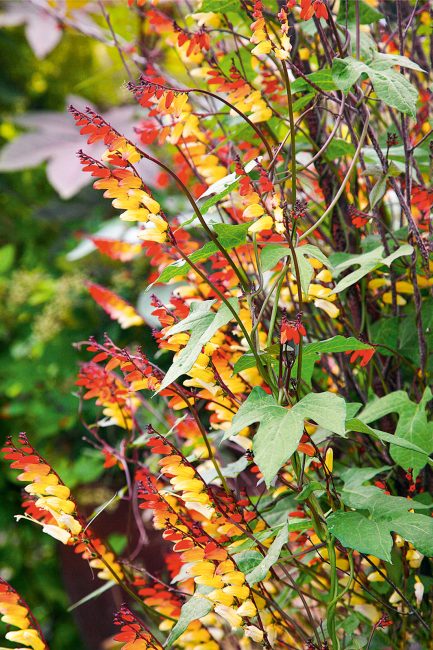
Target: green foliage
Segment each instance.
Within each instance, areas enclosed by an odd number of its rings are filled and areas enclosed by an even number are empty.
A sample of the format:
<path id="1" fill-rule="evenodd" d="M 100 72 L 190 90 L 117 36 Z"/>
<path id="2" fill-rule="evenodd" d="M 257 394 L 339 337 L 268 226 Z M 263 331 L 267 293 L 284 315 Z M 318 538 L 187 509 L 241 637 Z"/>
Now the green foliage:
<path id="1" fill-rule="evenodd" d="M 180 353 L 168 370 L 162 382 L 159 390 L 161 390 L 175 381 L 182 375 L 190 370 L 201 352 L 202 348 L 212 337 L 218 330 L 232 320 L 233 314 L 228 307 L 224 304 L 219 308 L 218 312 L 211 311 L 213 305 L 215 301 L 210 300 L 199 302 L 199 301 L 192 303 L 189 316 L 172 327 L 170 332 L 170 336 L 182 332 L 191 331 L 190 337 L 187 344 Z M 229 302 L 236 313 L 238 309 L 238 301 L 234 298 L 229 300 Z"/>
<path id="2" fill-rule="evenodd" d="M 413 251 L 412 245 L 405 244 L 386 257 L 381 257 L 384 251 L 384 247 L 380 246 L 368 252 L 358 255 L 347 255 L 345 260 L 339 263 L 334 266 L 334 275 L 337 276 L 352 266 L 356 264 L 359 268 L 344 276 L 344 278 L 337 283 L 332 293 L 338 293 L 351 286 L 357 282 L 373 270 L 383 265 L 390 267 L 393 262 L 400 257 L 410 255 Z"/>
<path id="3" fill-rule="evenodd" d="M 265 557 L 261 561 L 251 572 L 247 573 L 246 579 L 249 585 L 251 586 L 265 579 L 270 569 L 278 560 L 282 549 L 288 541 L 288 531 L 287 526 L 283 526 L 275 538 L 268 550 Z"/>
<path id="4" fill-rule="evenodd" d="M 377 473 L 377 469 L 364 468 L 364 470 L 349 470 L 343 475 L 344 487 L 341 497 L 345 505 L 356 510 L 348 512 L 334 512 L 328 517 L 327 522 L 330 532 L 334 535 L 346 546 L 362 553 L 373 555 L 391 563 L 391 551 L 393 543 L 391 532 L 398 533 L 404 539 L 410 542 L 422 553 L 426 555 L 433 555 L 433 519 L 428 516 L 407 511 L 411 508 L 424 508 L 422 504 L 402 498 L 386 495 L 376 487 L 363 485 L 364 481 Z"/>
<path id="5" fill-rule="evenodd" d="M 259 422 L 259 427 L 253 439 L 254 460 L 265 478 L 267 486 L 271 483 L 278 471 L 291 457 L 297 448 L 303 433 L 304 425 L 304 419 L 311 419 L 321 426 L 337 433 L 344 434 L 346 410 L 344 400 L 340 397 L 331 393 L 308 394 L 290 409 L 280 406 L 272 395 L 268 395 L 260 388 L 256 387 L 252 391 L 235 416 L 231 427 L 224 437 L 228 438 L 254 423 Z"/>
<path id="6" fill-rule="evenodd" d="M 418 96 L 418 91 L 403 75 L 391 68 L 396 65 L 419 69 L 415 64 L 405 57 L 383 54 L 379 56 L 375 55 L 371 62 L 366 63 L 348 56 L 344 59 L 334 58 L 332 66 L 333 79 L 339 89 L 346 92 L 356 83 L 361 75 L 369 77 L 378 98 L 388 105 L 414 117 L 416 113 L 416 104 Z"/>

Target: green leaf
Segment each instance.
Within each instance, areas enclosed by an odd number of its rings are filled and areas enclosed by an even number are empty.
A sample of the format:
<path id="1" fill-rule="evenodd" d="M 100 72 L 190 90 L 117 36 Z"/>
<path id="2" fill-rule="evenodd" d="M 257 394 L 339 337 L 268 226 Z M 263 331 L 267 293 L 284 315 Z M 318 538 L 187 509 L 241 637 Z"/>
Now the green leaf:
<path id="1" fill-rule="evenodd" d="M 309 262 L 308 258 L 314 258 L 318 260 L 323 264 L 329 268 L 331 265 L 327 257 L 315 246 L 307 244 L 294 249 L 298 264 L 302 291 L 307 295 L 314 271 L 312 264 Z"/>
<path id="2" fill-rule="evenodd" d="M 309 497 L 313 492 L 317 491 L 324 492 L 324 487 L 317 481 L 312 481 L 303 487 L 300 493 L 295 497 L 295 500 L 300 502 L 304 501 L 309 498 Z"/>
<path id="3" fill-rule="evenodd" d="M 431 507 L 418 501 L 387 495 L 375 486 L 365 486 L 364 482 L 373 478 L 377 473 L 387 471 L 389 467 L 367 468 L 351 468 L 344 471 L 341 476 L 344 486 L 341 496 L 344 505 L 357 510 L 356 512 L 334 512 L 328 517 L 327 522 L 330 532 L 334 535 L 346 546 L 391 562 L 392 539 L 390 533 L 395 532 L 412 543 L 422 554 L 433 555 L 433 518 L 408 511 L 413 508 L 417 510 Z"/>
<path id="4" fill-rule="evenodd" d="M 162 382 L 158 392 L 162 390 L 175 381 L 176 379 L 190 370 L 201 352 L 203 345 L 209 341 L 218 330 L 232 320 L 233 315 L 225 304 L 221 305 L 218 312 L 210 311 L 215 301 L 211 300 L 205 301 L 192 302 L 189 315 L 170 329 L 169 335 L 191 330 L 191 334 L 187 344 L 174 361 L 168 370 Z M 237 311 L 239 307 L 237 299 L 232 299 L 228 299 L 233 308 Z"/>
<path id="5" fill-rule="evenodd" d="M 373 270 L 383 265 L 389 266 L 399 257 L 409 255 L 413 252 L 412 246 L 406 244 L 401 246 L 391 254 L 384 258 L 382 256 L 384 249 L 382 245 L 366 253 L 359 255 L 349 255 L 345 260 L 334 267 L 334 275 L 337 276 L 344 271 L 354 265 L 360 266 L 357 270 L 353 271 L 343 278 L 336 286 L 331 293 L 338 293 L 359 281 L 362 278 Z"/>
<path id="6" fill-rule="evenodd" d="M 313 92 L 309 92 L 295 100 L 292 107 L 294 112 L 298 112 L 302 111 L 304 107 L 308 105 L 315 96 L 315 91 Z"/>
<path id="7" fill-rule="evenodd" d="M 15 247 L 11 244 L 6 244 L 0 248 L 0 274 L 6 273 L 12 268 L 15 257 Z"/>
<path id="8" fill-rule="evenodd" d="M 384 17 L 383 14 L 372 7 L 363 0 L 360 0 L 359 5 L 359 20 L 360 24 L 370 24 L 378 21 Z M 346 14 L 346 4 L 343 0 L 340 4 L 337 18 L 337 22 L 343 25 L 347 22 L 350 25 L 356 25 L 356 15 L 355 2 L 347 2 L 347 17 Z"/>
<path id="9" fill-rule="evenodd" d="M 289 410 L 277 404 L 273 396 L 269 395 L 259 387 L 255 387 L 234 417 L 231 428 L 225 434 L 223 440 L 235 434 L 254 423 L 259 422 L 259 427 L 253 439 L 253 448 L 255 461 L 264 476 L 266 484 L 269 485 L 281 467 L 286 463 L 297 448 L 303 432 L 303 417 L 294 412 L 294 408 Z"/>
<path id="10" fill-rule="evenodd" d="M 217 194 L 205 201 L 200 207 L 200 211 L 204 216 L 209 210 L 209 209 L 215 205 L 229 194 L 235 189 L 238 184 L 238 180 L 229 185 L 223 190 Z"/>
<path id="11" fill-rule="evenodd" d="M 222 246 L 228 251 L 234 247 L 245 243 L 249 224 L 214 224 L 214 229 Z M 156 283 L 165 283 L 176 277 L 181 277 L 187 275 L 191 267 L 185 260 L 178 260 L 165 268 L 161 273 L 155 282 L 148 286 L 147 291 Z M 195 263 L 203 261 L 209 258 L 219 250 L 213 240 L 205 243 L 203 247 L 189 255 L 188 259 Z"/>
<path id="12" fill-rule="evenodd" d="M 433 519 L 428 516 L 415 513 L 403 512 L 399 513 L 394 511 L 391 518 L 386 518 L 384 513 L 368 518 L 360 512 L 339 512 L 331 513 L 327 520 L 327 524 L 330 531 L 343 545 L 363 553 L 371 555 L 391 563 L 391 553 L 393 541 L 390 532 L 395 532 L 407 541 L 412 543 L 418 551 L 430 557 L 433 555 Z"/>
<path id="13" fill-rule="evenodd" d="M 363 343 L 352 337 L 345 338 L 339 334 L 333 338 L 308 344 L 304 348 L 303 352 L 302 375 L 302 379 L 308 386 L 311 385 L 311 379 L 314 368 L 314 364 L 319 360 L 322 353 L 337 353 L 352 350 L 367 349 L 371 347 L 367 344 Z M 292 374 L 296 374 L 297 366 L 297 359 L 292 370 Z"/>
<path id="14" fill-rule="evenodd" d="M 286 524 L 280 531 L 270 546 L 266 555 L 262 560 L 251 572 L 246 575 L 246 580 L 250 586 L 251 586 L 265 579 L 267 574 L 272 566 L 278 561 L 282 548 L 288 541 L 288 529 Z"/>
<path id="15" fill-rule="evenodd" d="M 196 593 L 182 606 L 179 619 L 173 628 L 164 646 L 165 647 L 170 648 L 175 642 L 185 631 L 188 627 L 190 623 L 206 615 L 212 610 L 213 604 L 211 600 Z"/>
<path id="16" fill-rule="evenodd" d="M 262 249 L 260 256 L 261 270 L 264 272 L 274 269 L 276 265 L 282 258 L 290 256 L 290 249 L 288 246 L 277 244 L 269 244 Z"/>
<path id="17" fill-rule="evenodd" d="M 257 551 L 253 550 L 248 550 L 236 553 L 232 556 L 239 570 L 246 574 L 250 572 L 254 569 L 260 564 L 263 559 L 263 555 Z"/>
<path id="18" fill-rule="evenodd" d="M 384 69 L 398 65 L 402 67 L 418 71 L 419 72 L 426 72 L 418 64 L 413 61 L 411 61 L 408 57 L 394 54 L 390 54 L 378 52 L 375 52 L 370 66 L 378 70 Z"/>
<path id="19" fill-rule="evenodd" d="M 336 353 L 366 349 L 372 348 L 369 344 L 364 343 L 353 337 L 346 337 L 338 335 L 331 338 L 311 343 L 306 345 L 303 352 L 304 355 L 328 353 Z"/>
<path id="20" fill-rule="evenodd" d="M 400 73 L 394 70 L 380 71 L 369 67 L 369 76 L 372 82 L 374 90 L 378 98 L 388 105 L 406 114 L 416 117 L 416 105 L 418 97 L 418 90 Z"/>
<path id="21" fill-rule="evenodd" d="M 393 523 L 393 530 L 407 541 L 413 544 L 418 551 L 429 557 L 433 557 L 433 518 L 423 515 L 409 512 L 407 516 L 397 518 Z"/>
<path id="22" fill-rule="evenodd" d="M 370 78 L 377 97 L 388 105 L 414 117 L 416 116 L 416 104 L 418 97 L 418 90 L 403 75 L 384 64 L 384 59 L 376 57 L 370 65 L 351 57 L 347 57 L 344 59 L 334 58 L 332 66 L 333 79 L 340 90 L 347 92 L 358 80 L 363 73 Z"/>
<path id="23" fill-rule="evenodd" d="M 235 434 L 254 423 L 259 422 L 259 427 L 253 439 L 253 449 L 255 461 L 263 475 L 267 486 L 273 480 L 279 470 L 289 459 L 296 450 L 303 433 L 304 419 L 311 419 L 321 426 L 331 431 L 344 435 L 345 427 L 345 404 L 343 399 L 332 393 L 311 393 L 306 396 L 290 409 L 280 406 L 272 395 L 267 394 L 262 388 L 255 387 L 242 405 L 233 419 L 231 428 L 225 433 L 223 440 Z"/>
<path id="24" fill-rule="evenodd" d="M 309 393 L 298 402 L 292 409 L 292 411 L 296 409 L 296 413 L 301 415 L 306 419 L 312 420 L 322 427 L 343 436 L 345 435 L 346 405 L 344 399 L 334 393 L 327 392 L 321 393 Z"/>
<path id="25" fill-rule="evenodd" d="M 342 139 L 336 138 L 331 141 L 325 151 L 324 155 L 327 160 L 332 161 L 346 155 L 353 155 L 355 151 L 355 148 L 353 144 Z"/>
<path id="26" fill-rule="evenodd" d="M 386 191 L 387 183 L 387 176 L 385 175 L 380 177 L 373 187 L 369 197 L 371 210 L 380 202 L 384 195 Z"/>
<path id="27" fill-rule="evenodd" d="M 246 353 L 240 357 L 235 363 L 233 367 L 233 375 L 237 374 L 243 371 L 256 366 L 256 359 L 252 353 Z M 278 360 L 269 354 L 264 353 L 259 354 L 261 359 L 265 362 L 274 364 L 278 364 Z"/>
<path id="28" fill-rule="evenodd" d="M 203 0 L 202 5 L 200 11 L 204 12 L 225 13 L 230 11 L 237 12 L 241 9 L 239 0 Z"/>
<path id="29" fill-rule="evenodd" d="M 415 452 L 417 456 L 420 454 L 424 457 L 424 464 L 426 463 L 433 464 L 433 462 L 428 457 L 427 453 L 423 451 L 420 447 L 405 439 L 394 434 L 392 434 L 376 429 L 372 428 L 357 418 L 346 420 L 347 431 L 351 431 L 359 433 L 364 433 L 384 442 L 391 444 L 394 446 Z"/>
<path id="30" fill-rule="evenodd" d="M 213 227 L 218 237 L 219 241 L 224 248 L 229 249 L 245 243 L 249 226 L 251 225 L 250 223 L 234 224 L 216 223 Z"/>
<path id="31" fill-rule="evenodd" d="M 185 260 L 178 260 L 165 268 L 154 283 L 148 287 L 148 289 L 156 283 L 166 283 L 170 280 L 176 277 L 181 277 L 187 275 L 191 267 Z M 215 242 L 210 241 L 187 257 L 194 263 L 206 260 L 218 251 L 218 249 L 214 243 Z"/>
<path id="32" fill-rule="evenodd" d="M 332 91 L 337 89 L 330 69 L 323 69 L 306 75 L 307 79 L 309 80 L 319 87 L 324 91 Z M 303 77 L 298 77 L 291 85 L 291 89 L 292 93 L 307 91 L 312 91 L 316 92 L 308 82 Z"/>
<path id="33" fill-rule="evenodd" d="M 327 520 L 327 524 L 330 532 L 346 547 L 351 548 L 363 553 L 374 556 L 388 562 L 391 562 L 391 553 L 393 542 L 387 525 L 368 518 L 358 512 L 336 512 L 330 515 Z"/>
<path id="34" fill-rule="evenodd" d="M 346 93 L 357 81 L 362 73 L 368 72 L 368 68 L 366 64 L 351 57 L 347 57 L 344 59 L 336 58 L 333 59 L 332 68 L 332 75 L 337 88 Z"/>
<path id="35" fill-rule="evenodd" d="M 433 451 L 433 422 L 427 420 L 427 414 L 426 410 L 428 402 L 432 399 L 431 389 L 427 387 L 419 404 L 412 402 L 404 391 L 396 391 L 369 404 L 359 415 L 359 419 L 366 424 L 376 421 L 390 413 L 397 413 L 399 418 L 390 449 L 392 459 L 405 469 L 412 468 L 415 478 L 428 461 L 428 457 Z M 416 446 L 421 452 L 402 446 L 397 447 L 397 437 L 399 442 L 404 441 Z"/>

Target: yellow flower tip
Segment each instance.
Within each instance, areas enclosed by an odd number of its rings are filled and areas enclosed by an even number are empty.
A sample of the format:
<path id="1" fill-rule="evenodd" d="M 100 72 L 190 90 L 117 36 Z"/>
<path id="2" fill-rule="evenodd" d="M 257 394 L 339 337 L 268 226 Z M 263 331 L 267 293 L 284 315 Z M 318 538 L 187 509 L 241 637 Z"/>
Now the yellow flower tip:
<path id="1" fill-rule="evenodd" d="M 71 539 L 71 535 L 68 531 L 57 526 L 52 524 L 48 524 L 43 527 L 42 531 L 50 536 L 66 545 L 69 541 Z"/>
<path id="2" fill-rule="evenodd" d="M 10 641 L 21 644 L 27 647 L 30 647 L 34 650 L 44 650 L 45 644 L 41 639 L 37 630 L 30 628 L 29 629 L 12 631 L 6 633 L 5 638 Z"/>
<path id="3" fill-rule="evenodd" d="M 256 233 L 260 232 L 264 230 L 270 230 L 273 225 L 273 220 L 271 216 L 265 215 L 252 224 L 248 229 L 248 233 Z"/>
<path id="4" fill-rule="evenodd" d="M 255 643 L 260 643 L 263 641 L 263 637 L 264 635 L 262 630 L 261 630 L 257 627 L 253 625 L 252 625 L 244 627 L 245 636 L 252 639 L 252 641 L 257 642 Z"/>
<path id="5" fill-rule="evenodd" d="M 245 617 L 253 617 L 256 615 L 257 611 L 255 606 L 251 599 L 247 599 L 237 610 L 237 612 L 240 616 Z"/>
<path id="6" fill-rule="evenodd" d="M 240 627 L 242 624 L 242 617 L 236 613 L 236 612 L 233 608 L 223 605 L 217 605 L 215 608 L 215 612 L 218 614 L 230 624 L 234 628 Z"/>
<path id="7" fill-rule="evenodd" d="M 272 49 L 272 43 L 268 40 L 264 40 L 254 47 L 250 54 L 252 54 L 256 56 L 261 55 L 268 54 Z"/>
<path id="8" fill-rule="evenodd" d="M 262 205 L 258 203 L 253 203 L 248 206 L 243 212 L 243 217 L 247 219 L 251 219 L 255 217 L 259 217 L 263 215 L 265 211 Z"/>
<path id="9" fill-rule="evenodd" d="M 325 459 L 325 464 L 326 468 L 329 473 L 332 473 L 333 467 L 333 450 L 331 447 L 327 449 Z"/>

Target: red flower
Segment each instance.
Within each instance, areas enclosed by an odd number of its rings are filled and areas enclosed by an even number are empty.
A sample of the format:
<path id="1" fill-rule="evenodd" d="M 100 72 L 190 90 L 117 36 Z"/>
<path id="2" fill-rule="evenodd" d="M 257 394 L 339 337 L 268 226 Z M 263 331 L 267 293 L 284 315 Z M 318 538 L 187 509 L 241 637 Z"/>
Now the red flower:
<path id="1" fill-rule="evenodd" d="M 359 210 L 353 206 L 349 206 L 348 213 L 351 219 L 353 225 L 357 228 L 361 228 L 366 225 L 371 218 L 371 215 L 360 210 Z"/>
<path id="2" fill-rule="evenodd" d="M 296 321 L 289 321 L 286 314 L 284 314 L 282 319 L 280 337 L 281 344 L 288 343 L 286 342 L 293 341 L 297 346 L 300 342 L 301 336 L 306 336 L 306 331 L 301 321 L 301 315 L 298 315 Z"/>
<path id="3" fill-rule="evenodd" d="M 355 363 L 358 358 L 361 359 L 360 366 L 362 367 L 366 366 L 371 359 L 375 352 L 375 350 L 372 346 L 371 348 L 353 351 L 348 351 L 344 354 L 351 355 L 350 360 L 351 363 Z"/>
<path id="4" fill-rule="evenodd" d="M 326 20 L 328 19 L 328 11 L 326 5 L 323 0 L 301 0 L 301 11 L 300 15 L 301 19 L 306 20 L 310 19 L 315 15 L 318 19 L 322 18 Z"/>

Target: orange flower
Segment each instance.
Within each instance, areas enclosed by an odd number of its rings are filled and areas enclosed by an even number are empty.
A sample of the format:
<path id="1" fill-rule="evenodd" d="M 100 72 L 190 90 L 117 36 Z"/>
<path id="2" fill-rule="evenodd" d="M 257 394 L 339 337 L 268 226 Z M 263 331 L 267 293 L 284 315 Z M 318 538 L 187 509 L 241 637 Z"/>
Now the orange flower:
<path id="1" fill-rule="evenodd" d="M 306 331 L 304 326 L 301 321 L 301 315 L 298 315 L 297 319 L 293 321 L 288 320 L 287 314 L 285 313 L 282 318 L 280 340 L 282 345 L 292 340 L 296 345 L 299 345 L 301 337 L 306 335 Z"/>
<path id="2" fill-rule="evenodd" d="M 33 616 L 27 605 L 16 591 L 4 580 L 0 576 L 0 611 L 1 621 L 7 625 L 18 628 L 17 630 L 10 630 L 5 635 L 5 639 L 34 650 L 48 650 L 48 647 L 43 637 L 39 626 Z"/>
<path id="3" fill-rule="evenodd" d="M 117 320 L 124 330 L 132 326 L 138 326 L 144 324 L 144 320 L 136 311 L 133 306 L 113 292 L 95 283 L 88 282 L 87 286 L 93 298 L 109 315 L 113 320 Z"/>

